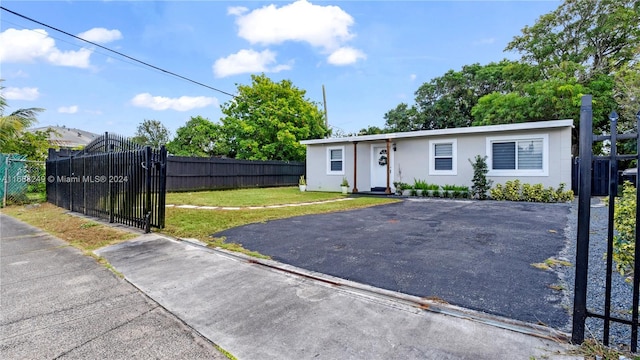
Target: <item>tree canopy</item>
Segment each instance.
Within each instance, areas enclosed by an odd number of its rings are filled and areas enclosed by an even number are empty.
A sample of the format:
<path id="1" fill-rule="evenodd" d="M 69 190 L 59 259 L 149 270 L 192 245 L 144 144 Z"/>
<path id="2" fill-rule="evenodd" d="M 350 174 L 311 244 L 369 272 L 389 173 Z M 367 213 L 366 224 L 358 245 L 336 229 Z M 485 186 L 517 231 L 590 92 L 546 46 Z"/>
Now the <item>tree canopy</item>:
<path id="1" fill-rule="evenodd" d="M 169 142 L 170 134 L 168 130 L 160 121 L 146 119 L 138 125 L 136 132 L 132 140 L 139 145 L 148 146 L 146 145 L 156 148 L 165 145 Z"/>
<path id="2" fill-rule="evenodd" d="M 279 160 L 304 161 L 306 148 L 298 142 L 301 140 L 321 138 L 328 134 L 328 130 L 324 123 L 324 114 L 319 110 L 318 105 L 305 97 L 307 92 L 296 87 L 288 80 L 283 80 L 277 83 L 263 75 L 252 75 L 252 85 L 238 85 L 238 96 L 222 105 L 222 113 L 226 116 L 221 119 L 221 130 L 224 135 L 229 156 L 240 159 L 259 160 Z"/>
<path id="3" fill-rule="evenodd" d="M 515 37 L 507 46 L 505 50 L 516 50 L 522 54 L 522 61 L 539 65 L 543 71 L 548 72 L 566 62 L 581 64 L 587 68 L 587 79 L 598 74 L 610 74 L 631 61 L 638 61 L 638 52 L 640 48 L 640 4 L 637 0 L 566 0 L 556 10 L 539 18 L 533 26 L 524 28 L 521 35 Z"/>
<path id="4" fill-rule="evenodd" d="M 563 119 L 571 118 L 578 127 L 581 95 L 592 94 L 594 103 L 594 131 L 607 133 L 609 124 L 608 115 L 613 109 L 619 109 L 621 130 L 634 128 L 640 90 L 640 2 L 633 0 L 566 0 L 556 10 L 540 17 L 533 26 L 527 26 L 507 46 L 505 51 L 518 51 L 522 56 L 519 61 L 504 60 L 498 63 L 465 65 L 458 71 L 450 70 L 443 75 L 421 85 L 415 93 L 415 105 L 402 103 L 385 114 L 385 131 L 405 131 Z"/>
<path id="5" fill-rule="evenodd" d="M 226 155 L 225 140 L 221 135 L 221 126 L 209 120 L 199 116 L 191 118 L 185 125 L 177 129 L 175 138 L 166 145 L 168 152 L 174 155 L 183 156 L 210 157 L 220 155 Z"/>

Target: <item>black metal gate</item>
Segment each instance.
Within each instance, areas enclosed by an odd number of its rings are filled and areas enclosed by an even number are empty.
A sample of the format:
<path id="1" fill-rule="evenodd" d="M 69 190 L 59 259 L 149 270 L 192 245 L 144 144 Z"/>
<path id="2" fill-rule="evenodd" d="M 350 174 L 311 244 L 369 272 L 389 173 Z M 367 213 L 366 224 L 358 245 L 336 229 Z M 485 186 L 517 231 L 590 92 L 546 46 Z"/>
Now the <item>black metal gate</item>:
<path id="1" fill-rule="evenodd" d="M 81 152 L 67 158 L 49 159 L 46 163 L 47 189 L 47 201 L 61 207 L 91 216 L 99 217 L 114 222 L 137 227 L 149 232 L 151 227 L 163 228 L 165 223 L 166 173 L 167 152 L 164 146 L 159 149 L 153 149 L 148 146 L 142 147 L 121 136 L 106 133 L 85 147 Z"/>
<path id="2" fill-rule="evenodd" d="M 617 115 L 612 112 L 611 121 L 611 135 L 594 136 L 592 132 L 592 98 L 590 94 L 582 97 L 580 121 L 580 149 L 578 217 L 576 259 L 575 295 L 574 300 L 572 341 L 579 344 L 584 341 L 586 318 L 591 317 L 601 319 L 603 323 L 603 343 L 609 346 L 611 322 L 631 326 L 630 350 L 636 353 L 638 345 L 640 273 L 640 246 L 635 246 L 634 273 L 632 281 L 632 300 L 631 319 L 612 315 L 611 310 L 613 259 L 613 245 L 614 235 L 613 222 L 618 182 L 618 161 L 625 160 L 639 159 L 640 149 L 640 142 L 637 134 L 617 134 Z M 604 309 L 603 313 L 591 311 L 587 308 L 587 291 L 591 209 L 592 181 L 592 166 L 594 160 L 609 160 L 609 170 L 608 189 L 609 199 L 607 248 Z M 635 155 L 619 155 L 617 149 L 617 141 L 626 139 L 636 139 L 638 149 Z M 610 141 L 610 155 L 605 157 L 594 157 L 592 153 L 592 147 L 594 141 Z M 640 226 L 640 206 L 636 206 L 635 239 L 636 245 Z M 640 111 L 637 116 L 638 129 L 640 130 Z M 636 191 L 636 204 L 640 203 L 638 199 L 640 192 Z"/>

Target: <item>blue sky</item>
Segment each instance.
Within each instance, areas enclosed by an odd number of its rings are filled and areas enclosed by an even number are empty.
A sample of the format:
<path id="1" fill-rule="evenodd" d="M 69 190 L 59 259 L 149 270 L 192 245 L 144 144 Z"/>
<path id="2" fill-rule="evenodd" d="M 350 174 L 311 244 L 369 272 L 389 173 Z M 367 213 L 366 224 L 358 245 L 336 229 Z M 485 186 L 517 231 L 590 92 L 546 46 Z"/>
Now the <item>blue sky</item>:
<path id="1" fill-rule="evenodd" d="M 235 93 L 239 84 L 250 84 L 250 74 L 264 73 L 276 82 L 288 78 L 296 86 L 307 91 L 307 98 L 322 104 L 322 84 L 326 89 L 329 125 L 346 132 L 355 132 L 370 125 L 383 126 L 385 113 L 401 102 L 413 103 L 414 93 L 420 85 L 452 69 L 459 70 L 463 65 L 475 63 L 485 64 L 505 58 L 518 59 L 518 54 L 502 52 L 506 45 L 526 25 L 533 25 L 540 16 L 556 9 L 561 1 L 156 1 L 21 1 L 2 0 L 2 6 L 18 13 L 151 64 L 229 93 Z M 4 79 L 4 95 L 10 106 L 6 113 L 19 108 L 40 107 L 47 109 L 39 117 L 38 126 L 60 125 L 100 133 L 107 131 L 131 136 L 144 119 L 159 120 L 173 133 L 191 117 L 200 115 L 216 122 L 222 116 L 220 105 L 231 100 L 229 96 L 146 67 L 89 44 L 3 11 L 0 15 L 0 78 Z"/>

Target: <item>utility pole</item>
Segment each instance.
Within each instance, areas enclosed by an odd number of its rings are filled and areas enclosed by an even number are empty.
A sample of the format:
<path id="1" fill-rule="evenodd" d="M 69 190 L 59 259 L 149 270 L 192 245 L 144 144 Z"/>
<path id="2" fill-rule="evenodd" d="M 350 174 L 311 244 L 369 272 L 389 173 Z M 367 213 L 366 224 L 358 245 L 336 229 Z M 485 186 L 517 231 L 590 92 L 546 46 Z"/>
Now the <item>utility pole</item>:
<path id="1" fill-rule="evenodd" d="M 325 89 L 324 83 L 322 86 L 323 99 L 324 105 L 325 124 L 325 125 L 327 129 L 329 128 L 328 119 L 327 109 L 327 105 Z"/>

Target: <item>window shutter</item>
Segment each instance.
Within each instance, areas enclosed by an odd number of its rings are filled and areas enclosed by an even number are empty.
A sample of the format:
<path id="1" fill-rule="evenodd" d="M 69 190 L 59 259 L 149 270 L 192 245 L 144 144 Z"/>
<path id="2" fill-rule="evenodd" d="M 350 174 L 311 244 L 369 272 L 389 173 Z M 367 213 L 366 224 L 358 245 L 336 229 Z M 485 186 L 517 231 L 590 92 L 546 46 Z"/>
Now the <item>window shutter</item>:
<path id="1" fill-rule="evenodd" d="M 509 142 L 499 143 L 497 142 L 492 144 L 492 169 L 497 170 L 512 170 L 516 169 L 516 163 L 515 142 Z"/>

